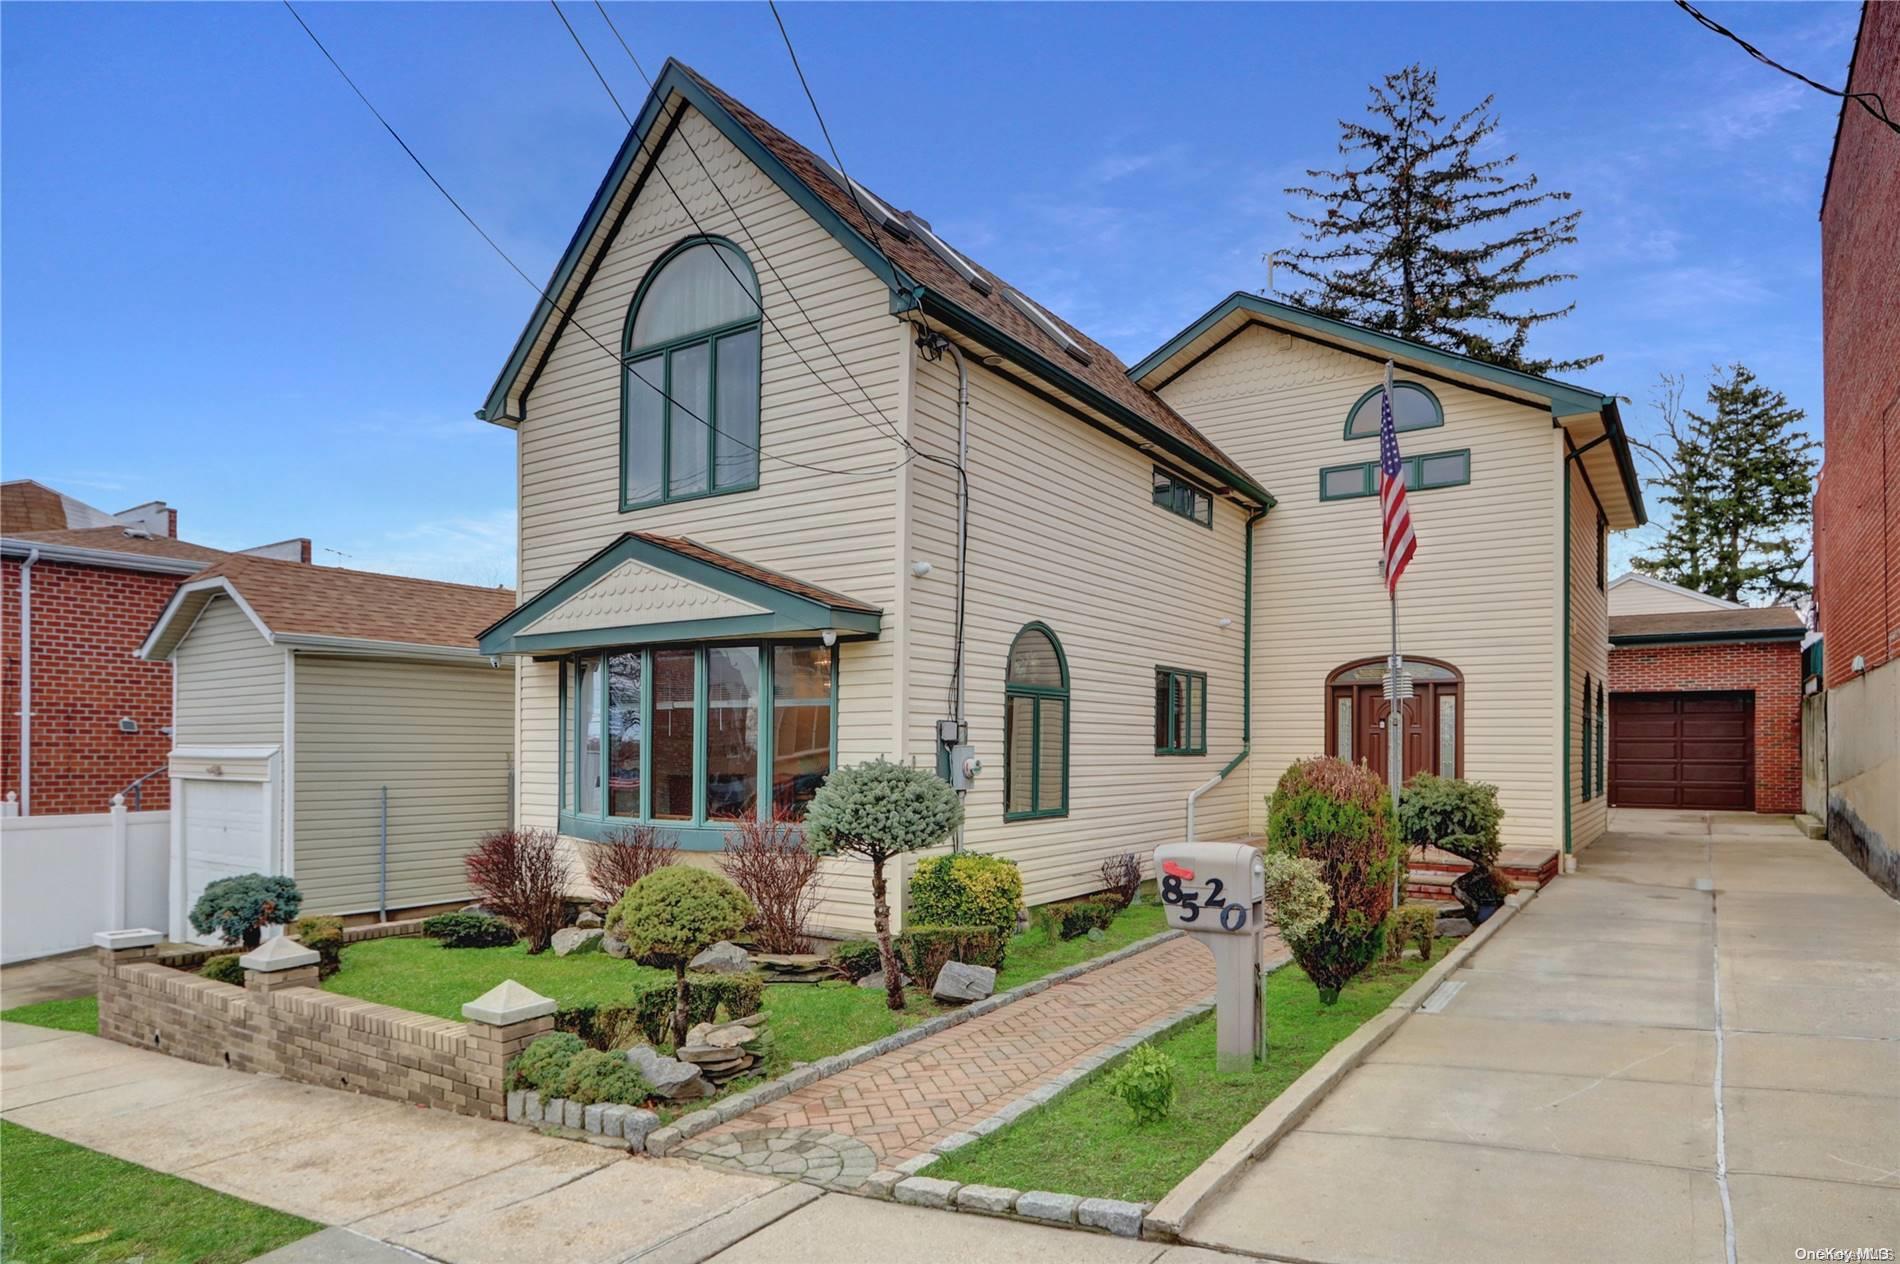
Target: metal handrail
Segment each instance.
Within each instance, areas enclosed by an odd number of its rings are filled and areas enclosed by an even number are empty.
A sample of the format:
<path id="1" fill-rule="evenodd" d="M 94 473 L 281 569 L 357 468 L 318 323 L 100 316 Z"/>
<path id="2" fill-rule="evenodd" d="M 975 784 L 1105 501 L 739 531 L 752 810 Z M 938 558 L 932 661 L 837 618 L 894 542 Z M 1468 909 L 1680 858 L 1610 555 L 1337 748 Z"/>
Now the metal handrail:
<path id="1" fill-rule="evenodd" d="M 142 802 L 142 785 L 148 780 L 168 771 L 169 765 L 165 765 L 151 771 L 137 778 L 121 791 L 118 797 L 122 798 L 129 793 L 132 797 L 131 810 L 138 811 Z"/>

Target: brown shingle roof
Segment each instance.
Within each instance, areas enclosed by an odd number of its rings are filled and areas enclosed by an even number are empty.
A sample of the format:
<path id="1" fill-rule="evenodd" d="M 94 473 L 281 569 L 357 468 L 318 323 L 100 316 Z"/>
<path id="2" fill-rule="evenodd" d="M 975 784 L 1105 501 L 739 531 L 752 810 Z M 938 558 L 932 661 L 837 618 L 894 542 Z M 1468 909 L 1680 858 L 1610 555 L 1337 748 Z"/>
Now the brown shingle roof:
<path id="1" fill-rule="evenodd" d="M 193 583 L 216 577 L 226 578 L 273 634 L 318 636 L 407 644 L 475 649 L 477 633 L 514 609 L 515 593 L 508 588 L 487 588 L 241 555 L 231 555 L 194 577 Z"/>
<path id="2" fill-rule="evenodd" d="M 628 533 L 647 542 L 720 568 L 795 596 L 836 608 L 875 614 L 881 613 L 878 608 L 848 596 L 769 570 L 684 537 L 671 537 L 645 532 Z"/>
<path id="3" fill-rule="evenodd" d="M 65 529 L 66 514 L 62 496 L 52 489 L 31 480 L 13 480 L 0 485 L 0 534 L 11 535 L 25 532 Z"/>
<path id="4" fill-rule="evenodd" d="M 972 266 L 994 283 L 988 296 L 976 290 L 918 238 L 902 239 L 873 227 L 819 157 L 690 68 L 682 66 L 725 110 L 851 226 L 881 248 L 902 271 L 1045 356 L 1146 421 L 1168 433 L 1227 471 L 1245 471 L 1156 394 L 1130 380 L 1125 364 L 1115 354 L 1051 312 L 1054 321 L 1090 354 L 1090 364 L 1077 363 L 1057 342 L 1015 308 L 1004 295 L 1005 282 L 971 259 Z"/>
<path id="5" fill-rule="evenodd" d="M 125 554 L 210 563 L 232 555 L 222 551 L 163 536 L 130 534 L 128 528 L 119 525 L 92 528 L 6 532 L 9 538 L 36 544 L 48 544 Z"/>
<path id="6" fill-rule="evenodd" d="M 1807 630 L 1801 615 L 1789 606 L 1611 616 L 1608 621 L 1610 640 L 1614 643 L 1626 640 L 1648 641 L 1653 640 L 1746 639 L 1753 633 L 1764 639 L 1800 639 Z"/>

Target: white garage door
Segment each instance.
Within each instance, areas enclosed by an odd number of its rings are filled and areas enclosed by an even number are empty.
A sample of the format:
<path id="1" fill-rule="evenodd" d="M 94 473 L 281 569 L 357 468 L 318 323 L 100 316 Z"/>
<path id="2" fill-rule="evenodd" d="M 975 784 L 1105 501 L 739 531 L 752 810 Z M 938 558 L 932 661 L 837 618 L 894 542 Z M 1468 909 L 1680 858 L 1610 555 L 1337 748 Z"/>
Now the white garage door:
<path id="1" fill-rule="evenodd" d="M 184 909 L 188 912 L 210 882 L 240 874 L 273 872 L 273 855 L 267 787 L 257 781 L 180 780 L 183 793 Z M 188 927 L 193 942 L 218 943 L 216 935 L 200 935 Z"/>

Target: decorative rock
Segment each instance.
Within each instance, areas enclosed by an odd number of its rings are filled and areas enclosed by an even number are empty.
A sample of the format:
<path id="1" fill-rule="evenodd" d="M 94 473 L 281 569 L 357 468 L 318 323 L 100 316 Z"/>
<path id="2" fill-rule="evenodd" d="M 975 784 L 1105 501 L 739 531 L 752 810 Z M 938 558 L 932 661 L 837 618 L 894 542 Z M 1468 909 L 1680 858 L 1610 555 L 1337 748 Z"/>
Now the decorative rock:
<path id="1" fill-rule="evenodd" d="M 689 1100 L 712 1095 L 712 1089 L 695 1065 L 660 1054 L 649 1045 L 638 1045 L 625 1052 L 626 1061 L 637 1069 L 656 1097 L 672 1100 Z"/>
<path id="2" fill-rule="evenodd" d="M 1015 1206 L 1016 1214 L 1029 1218 L 1059 1223 L 1073 1223 L 1078 1206 L 1083 1200 L 1077 1196 L 1040 1191 L 1023 1192 L 1017 1199 Z"/>
<path id="3" fill-rule="evenodd" d="M 933 998 L 942 1001 L 978 1001 L 989 997 L 994 991 L 996 971 L 991 968 L 952 961 L 945 964 L 938 975 L 932 990 Z"/>
<path id="4" fill-rule="evenodd" d="M 717 1048 L 737 1049 L 741 1046 L 761 1039 L 764 1034 L 753 1026 L 741 1023 L 729 1023 L 708 1029 L 699 1041 L 694 1042 Z"/>
<path id="5" fill-rule="evenodd" d="M 1142 1205 L 1113 1199 L 1090 1198 L 1081 1201 L 1077 1209 L 1077 1221 L 1084 1226 L 1103 1229 L 1118 1236 L 1139 1237 L 1145 1211 Z"/>
<path id="6" fill-rule="evenodd" d="M 819 983 L 834 976 L 824 957 L 814 954 L 760 954 L 752 959 L 754 965 L 762 971 L 767 983 Z"/>
<path id="7" fill-rule="evenodd" d="M 621 1120 L 621 1135 L 633 1150 L 644 1149 L 648 1140 L 661 1126 L 661 1118 L 654 1112 L 637 1108 L 629 1108 Z"/>
<path id="8" fill-rule="evenodd" d="M 918 1176 L 911 1176 L 897 1182 L 893 1190 L 894 1200 L 904 1204 L 943 1209 L 952 1206 L 960 1185 L 956 1182 Z"/>
<path id="9" fill-rule="evenodd" d="M 1092 942 L 1100 942 L 1104 941 L 1106 937 L 1104 932 L 1099 928 L 1092 928 L 1086 933 L 1086 938 Z"/>
<path id="10" fill-rule="evenodd" d="M 1475 928 L 1469 920 L 1462 916 L 1455 917 L 1441 917 L 1436 921 L 1434 935 L 1440 938 L 1461 938 L 1470 934 Z"/>
<path id="11" fill-rule="evenodd" d="M 704 949 L 688 963 L 689 971 L 717 974 L 734 974 L 746 972 L 752 968 L 752 959 L 744 949 L 728 941 L 720 941 Z"/>
<path id="12" fill-rule="evenodd" d="M 617 959 L 628 959 L 630 955 L 630 950 L 625 940 L 609 935 L 603 935 L 599 945 L 600 949 L 608 955 Z"/>
<path id="13" fill-rule="evenodd" d="M 857 982 L 856 987 L 882 992 L 886 986 L 884 971 L 880 970 L 863 977 Z M 900 972 L 900 986 L 909 986 L 911 982 L 910 978 Z"/>
<path id="14" fill-rule="evenodd" d="M 574 924 L 576 928 L 583 929 L 600 928 L 604 925 L 602 917 L 591 910 L 586 910 L 579 914 Z"/>
<path id="15" fill-rule="evenodd" d="M 1019 1191 L 1008 1188 L 983 1185 L 964 1185 L 956 1193 L 956 1205 L 958 1209 L 1005 1215 L 1011 1211 Z"/>
<path id="16" fill-rule="evenodd" d="M 599 941 L 604 938 L 605 931 L 598 928 L 583 928 L 577 926 L 564 928 L 555 932 L 551 940 L 551 946 L 557 958 L 577 953 L 597 950 Z"/>
<path id="17" fill-rule="evenodd" d="M 599 1130 L 603 1136 L 620 1137 L 624 1136 L 624 1120 L 636 1108 L 622 1104 L 605 1104 L 601 1110 Z"/>

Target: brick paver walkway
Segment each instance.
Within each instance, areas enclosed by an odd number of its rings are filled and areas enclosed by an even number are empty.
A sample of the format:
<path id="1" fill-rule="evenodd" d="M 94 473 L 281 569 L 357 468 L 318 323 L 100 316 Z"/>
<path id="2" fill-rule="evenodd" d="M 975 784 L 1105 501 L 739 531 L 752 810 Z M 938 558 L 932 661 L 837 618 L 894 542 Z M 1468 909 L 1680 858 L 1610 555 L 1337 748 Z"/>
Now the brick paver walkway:
<path id="1" fill-rule="evenodd" d="M 733 1141 L 742 1139 L 760 1149 L 770 1129 L 818 1130 L 859 1141 L 887 1169 L 930 1150 L 935 1143 L 990 1116 L 1130 1032 L 1211 996 L 1215 980 L 1212 956 L 1201 944 L 1185 938 L 1168 942 L 850 1068 L 714 1128 L 681 1149 L 683 1154 L 730 1166 Z M 1281 950 L 1277 939 L 1268 939 L 1269 958 Z"/>

